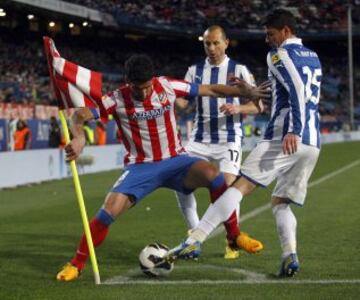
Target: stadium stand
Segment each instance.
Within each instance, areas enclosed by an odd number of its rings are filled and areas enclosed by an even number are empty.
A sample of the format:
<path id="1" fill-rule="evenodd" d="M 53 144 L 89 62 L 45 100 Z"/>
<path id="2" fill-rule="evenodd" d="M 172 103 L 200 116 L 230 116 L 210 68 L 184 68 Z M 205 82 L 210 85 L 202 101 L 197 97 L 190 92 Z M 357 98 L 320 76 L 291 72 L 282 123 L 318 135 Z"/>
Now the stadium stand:
<path id="1" fill-rule="evenodd" d="M 122 82 L 123 74 L 122 64 L 132 52 L 146 52 L 156 59 L 159 74 L 182 78 L 186 71 L 187 67 L 203 56 L 201 43 L 195 40 L 197 36 L 179 36 L 164 29 L 164 32 L 148 33 L 146 25 L 153 22 L 161 28 L 165 25 L 173 25 L 178 28 L 189 26 L 199 29 L 195 32 L 201 33 L 204 27 L 216 23 L 231 29 L 240 29 L 247 34 L 262 32 L 258 22 L 269 8 L 274 6 L 274 1 L 221 1 L 221 5 L 215 0 L 210 5 L 205 1 L 165 0 L 154 2 L 140 0 L 132 1 L 109 1 L 75 0 L 70 2 L 115 15 L 118 22 L 125 21 L 138 26 L 134 32 L 119 28 L 106 28 L 102 25 L 95 25 L 92 29 L 96 34 L 96 44 L 92 34 L 74 34 L 65 30 L 65 26 L 58 32 L 52 32 L 46 27 L 34 28 L 20 20 L 26 16 L 19 14 L 11 15 L 18 23 L 14 26 L 5 25 L 0 21 L 0 104 L 43 105 L 56 105 L 49 88 L 48 73 L 42 46 L 41 36 L 45 34 L 52 35 L 62 56 L 81 65 L 104 73 L 105 91 L 111 90 Z M 322 89 L 321 106 L 322 121 L 335 124 L 331 129 L 340 130 L 343 122 L 348 122 L 348 70 L 346 36 L 346 6 L 340 0 L 324 1 L 300 1 L 282 0 L 275 2 L 280 6 L 286 6 L 298 15 L 300 22 L 300 30 L 309 30 L 311 24 L 311 35 L 305 37 L 320 54 L 324 72 Z M 265 54 L 267 50 L 263 40 L 263 34 L 248 39 L 248 35 L 240 36 L 232 31 L 229 53 L 236 59 L 247 64 L 255 75 L 258 82 L 266 79 Z M 360 63 L 354 54 L 355 112 L 355 119 L 360 121 Z M 354 53 L 359 50 L 360 0 L 355 0 L 353 12 L 355 47 Z M 332 47 L 328 47 L 328 42 L 323 42 L 325 32 L 331 33 Z M 35 111 L 31 117 L 36 118 Z M 11 7 L 18 13 L 18 9 Z M 144 31 L 139 30 L 143 26 Z"/>
<path id="2" fill-rule="evenodd" d="M 258 0 L 254 1 L 247 0 L 233 1 L 212 1 L 210 4 L 208 1 L 170 0 L 163 0 L 152 3 L 144 0 L 128 1 L 116 0 L 103 2 L 91 0 L 75 0 L 70 2 L 82 5 L 119 16 L 123 16 L 131 19 L 135 22 L 151 22 L 161 24 L 167 24 L 205 27 L 214 23 L 222 25 L 227 28 L 259 29 L 259 21 L 263 18 L 267 11 L 271 10 L 274 5 L 286 7 L 292 11 L 298 17 L 300 29 L 315 31 L 324 29 L 331 30 L 341 30 L 346 29 L 347 24 L 346 15 L 346 7 L 341 0 L 320 1 L 304 0 L 306 1 L 290 0 L 262 1 Z M 360 19 L 358 9 L 354 13 L 354 23 L 359 25 Z M 353 4 L 359 4 L 357 0 Z"/>
<path id="3" fill-rule="evenodd" d="M 20 44 L 12 41 L 11 36 L 3 35 L 0 39 L 0 64 L 1 68 L 0 81 L 0 102 L 8 103 L 29 104 L 27 103 L 57 105 L 52 98 L 49 87 L 46 62 L 42 52 L 41 42 L 29 39 Z M 324 118 L 330 120 L 346 118 L 346 102 L 348 97 L 346 72 L 347 68 L 346 57 L 341 57 L 334 61 L 331 56 L 322 55 L 322 59 L 324 67 L 324 77 L 322 91 L 322 99 L 327 99 L 322 106 Z M 85 47 L 64 44 L 60 41 L 59 48 L 63 56 L 77 63 L 102 72 L 115 74 L 118 80 L 110 80 L 106 78 L 105 90 L 109 90 L 121 82 L 122 76 L 122 63 L 131 52 L 114 50 L 107 46 L 101 52 Z M 159 66 L 171 66 L 171 68 L 160 68 L 160 73 L 176 77 L 182 77 L 188 65 L 192 64 L 195 58 L 189 55 L 173 54 L 165 49 L 160 53 L 152 53 L 157 59 Z M 266 69 L 264 62 L 253 58 L 248 54 L 239 54 L 234 57 L 248 63 L 252 68 L 258 81 L 265 79 Z M 359 99 L 360 68 L 356 66 L 355 75 L 356 99 Z M 355 105 L 360 105 L 358 100 Z M 327 116 L 332 113 L 333 117 Z"/>

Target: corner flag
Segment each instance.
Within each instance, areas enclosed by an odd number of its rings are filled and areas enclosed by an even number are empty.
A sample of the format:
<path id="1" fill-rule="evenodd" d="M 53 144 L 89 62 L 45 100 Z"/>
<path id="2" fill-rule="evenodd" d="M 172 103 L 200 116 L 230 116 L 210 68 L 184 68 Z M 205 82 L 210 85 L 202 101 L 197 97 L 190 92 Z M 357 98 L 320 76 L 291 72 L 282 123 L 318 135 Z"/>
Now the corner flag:
<path id="1" fill-rule="evenodd" d="M 53 40 L 48 37 L 43 37 L 44 45 L 50 76 L 50 80 L 53 87 L 54 94 L 57 100 L 60 109 L 59 114 L 64 133 L 66 145 L 70 142 L 69 131 L 63 110 L 69 108 L 82 107 L 99 108 L 101 117 L 106 120 L 107 116 L 106 112 L 102 104 L 102 76 L 101 74 L 84 68 L 68 61 L 61 57 L 59 53 L 56 49 Z M 81 187 L 75 161 L 71 161 L 70 163 L 75 189 L 88 247 L 94 275 L 95 284 L 100 284 L 100 277 L 94 248 L 90 230 L 85 206 Z"/>

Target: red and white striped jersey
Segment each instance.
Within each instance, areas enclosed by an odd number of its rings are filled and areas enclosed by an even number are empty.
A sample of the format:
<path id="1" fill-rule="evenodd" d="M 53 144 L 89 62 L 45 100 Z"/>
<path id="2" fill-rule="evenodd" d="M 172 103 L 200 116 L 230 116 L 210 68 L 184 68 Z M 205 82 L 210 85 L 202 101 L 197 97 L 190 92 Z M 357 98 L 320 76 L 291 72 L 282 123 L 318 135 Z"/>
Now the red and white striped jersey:
<path id="1" fill-rule="evenodd" d="M 132 98 L 130 88 L 127 84 L 123 86 L 104 97 L 103 103 L 108 113 L 113 115 L 122 134 L 125 148 L 128 152 L 123 162 L 127 164 L 158 161 L 175 156 L 185 151 L 178 136 L 174 104 L 177 97 L 194 96 L 198 95 L 198 85 L 182 80 L 171 79 L 166 77 L 154 77 L 152 80 L 152 91 L 148 97 L 143 101 L 137 101 Z"/>

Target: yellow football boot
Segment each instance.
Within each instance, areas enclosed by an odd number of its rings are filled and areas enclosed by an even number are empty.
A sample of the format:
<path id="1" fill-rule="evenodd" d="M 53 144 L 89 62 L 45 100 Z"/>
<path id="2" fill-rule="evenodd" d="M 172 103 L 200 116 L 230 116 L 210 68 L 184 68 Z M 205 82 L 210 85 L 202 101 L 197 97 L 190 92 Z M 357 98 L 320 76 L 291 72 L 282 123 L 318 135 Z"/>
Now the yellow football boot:
<path id="1" fill-rule="evenodd" d="M 225 252 L 224 257 L 226 259 L 235 259 L 239 257 L 239 251 L 238 249 L 234 249 L 229 246 L 226 240 Z"/>
<path id="2" fill-rule="evenodd" d="M 239 249 L 241 249 L 247 252 L 248 253 L 252 254 L 260 252 L 264 247 L 262 243 L 261 242 L 250 237 L 248 234 L 241 232 L 239 236 L 237 237 L 235 242 Z M 230 247 L 232 246 L 231 244 Z"/>
<path id="3" fill-rule="evenodd" d="M 72 263 L 67 263 L 59 273 L 57 274 L 56 279 L 60 281 L 71 281 L 75 280 L 80 276 L 80 272 L 77 267 L 71 264 Z"/>

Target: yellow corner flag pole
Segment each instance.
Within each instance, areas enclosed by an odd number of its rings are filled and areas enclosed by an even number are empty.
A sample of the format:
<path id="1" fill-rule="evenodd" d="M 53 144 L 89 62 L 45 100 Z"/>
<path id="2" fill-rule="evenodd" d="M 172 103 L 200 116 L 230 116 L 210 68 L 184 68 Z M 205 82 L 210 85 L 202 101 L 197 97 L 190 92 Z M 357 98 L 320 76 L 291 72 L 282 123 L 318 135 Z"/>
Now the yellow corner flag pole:
<path id="1" fill-rule="evenodd" d="M 92 265 L 95 282 L 95 284 L 101 284 L 99 271 L 91 234 L 85 206 L 82 191 L 78 174 L 75 161 L 73 159 L 70 163 L 71 170 L 72 172 L 75 189 L 76 194 L 79 206 L 85 234 L 89 251 L 91 261 Z M 63 128 L 66 145 L 70 142 L 69 132 L 65 116 L 63 111 L 59 109 L 59 114 L 61 123 Z"/>

